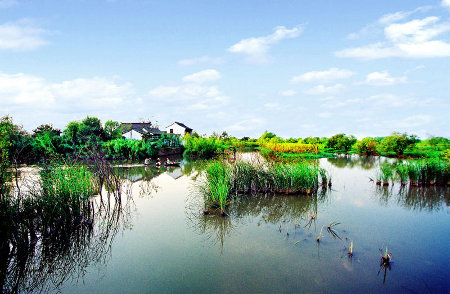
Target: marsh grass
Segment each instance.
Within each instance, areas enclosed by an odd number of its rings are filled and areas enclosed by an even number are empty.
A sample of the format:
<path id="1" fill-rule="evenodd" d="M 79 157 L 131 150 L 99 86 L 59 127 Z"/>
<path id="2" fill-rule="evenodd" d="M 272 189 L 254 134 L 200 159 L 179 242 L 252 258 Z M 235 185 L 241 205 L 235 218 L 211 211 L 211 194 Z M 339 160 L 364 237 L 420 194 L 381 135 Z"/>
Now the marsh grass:
<path id="1" fill-rule="evenodd" d="M 393 172 L 392 165 L 388 163 L 384 163 L 380 164 L 380 178 L 383 183 L 383 185 L 389 185 L 389 181 L 394 178 L 393 177 L 394 173 Z"/>
<path id="2" fill-rule="evenodd" d="M 448 185 L 450 182 L 450 164 L 448 161 L 436 158 L 430 158 L 432 159 L 414 160 L 404 161 L 392 164 L 388 163 L 382 163 L 377 174 L 377 183 L 381 182 L 385 183 L 390 180 L 394 181 L 398 179 L 403 186 L 409 181 L 412 186 L 439 185 Z"/>
<path id="3" fill-rule="evenodd" d="M 271 193 L 276 194 L 303 194 L 307 195 L 316 192 L 318 188 L 320 180 L 326 185 L 327 181 L 326 173 L 323 169 L 305 162 L 283 163 L 266 162 L 261 160 L 256 160 L 248 161 L 238 160 L 232 163 L 222 160 L 214 160 L 206 166 L 204 172 L 205 176 L 198 186 L 199 189 L 204 198 L 205 204 L 205 210 L 211 209 L 220 209 L 220 213 L 224 215 L 224 209 L 231 201 L 231 197 L 243 194 Z"/>

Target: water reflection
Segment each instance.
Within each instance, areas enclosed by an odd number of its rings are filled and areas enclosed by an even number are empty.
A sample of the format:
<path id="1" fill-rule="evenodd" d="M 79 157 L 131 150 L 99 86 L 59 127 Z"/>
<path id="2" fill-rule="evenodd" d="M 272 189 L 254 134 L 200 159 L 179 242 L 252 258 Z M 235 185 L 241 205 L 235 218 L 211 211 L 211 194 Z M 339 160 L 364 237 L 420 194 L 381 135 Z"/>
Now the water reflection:
<path id="1" fill-rule="evenodd" d="M 369 170 L 374 168 L 378 162 L 379 158 L 379 157 L 370 156 L 348 155 L 340 155 L 340 156 L 333 158 L 329 158 L 327 159 L 329 163 L 330 163 L 334 166 L 340 168 L 349 168 L 360 167 L 365 170 Z"/>
<path id="2" fill-rule="evenodd" d="M 435 186 L 420 187 L 410 186 L 376 186 L 376 193 L 379 203 L 385 206 L 389 206 L 393 201 L 397 205 L 408 209 L 421 211 L 423 210 L 431 212 L 432 211 L 436 211 L 449 206 L 450 195 L 448 192 L 448 188 Z"/>
<path id="3" fill-rule="evenodd" d="M 135 209 L 131 196 L 124 198 L 104 197 L 99 196 L 91 200 L 89 204 L 91 208 L 88 214 L 66 221 L 62 221 L 55 227 L 48 231 L 41 231 L 38 219 L 18 227 L 13 224 L 8 230 L 3 230 L 0 239 L 0 286 L 3 293 L 34 292 L 46 292 L 57 289 L 64 283 L 68 281 L 78 281 L 86 272 L 86 268 L 91 265 L 101 266 L 106 264 L 111 254 L 112 243 L 118 233 L 130 226 L 132 213 Z"/>
<path id="4" fill-rule="evenodd" d="M 190 228 L 202 235 L 214 245 L 219 244 L 222 253 L 224 243 L 226 238 L 230 237 L 237 227 L 244 225 L 257 219 L 258 221 L 258 226 L 262 224 L 280 224 L 279 230 L 282 231 L 282 224 L 289 225 L 293 225 L 294 234 L 302 221 L 304 221 L 308 229 L 311 229 L 311 225 L 315 225 L 317 214 L 318 206 L 327 199 L 327 190 L 325 189 L 309 196 L 301 195 L 271 195 L 259 194 L 250 196 L 248 195 L 242 195 L 239 199 L 235 199 L 228 207 L 229 217 L 224 217 L 217 215 L 203 215 L 199 208 L 201 203 L 193 197 L 187 202 L 186 209 L 186 214 Z M 289 232 L 285 231 L 288 237 Z"/>

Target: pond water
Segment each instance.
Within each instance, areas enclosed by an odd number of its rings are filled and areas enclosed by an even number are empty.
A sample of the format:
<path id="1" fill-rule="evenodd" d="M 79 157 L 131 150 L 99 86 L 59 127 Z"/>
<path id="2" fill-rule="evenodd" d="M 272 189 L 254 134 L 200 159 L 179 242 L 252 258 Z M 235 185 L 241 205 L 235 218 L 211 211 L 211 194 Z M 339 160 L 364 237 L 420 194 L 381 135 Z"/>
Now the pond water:
<path id="1" fill-rule="evenodd" d="M 94 229 L 89 238 L 72 238 L 73 243 L 84 243 L 72 246 L 48 266 L 51 270 L 38 280 L 29 283 L 28 290 L 35 288 L 66 293 L 257 293 L 387 293 L 450 293 L 450 245 L 449 188 L 428 187 L 423 188 L 392 186 L 382 188 L 369 180 L 375 176 L 379 158 L 349 156 L 332 159 L 321 159 L 319 164 L 331 174 L 333 186 L 313 196 L 277 196 L 261 195 L 245 197 L 229 206 L 229 218 L 202 214 L 202 199 L 195 195 L 194 184 L 199 174 L 197 163 L 187 162 L 179 168 L 165 169 L 137 166 L 121 167 L 121 174 L 128 179 L 125 191 L 128 195 L 119 203 L 96 200 L 98 213 L 93 225 Z M 391 267 L 380 267 L 380 250 L 384 251 L 387 246 L 392 255 Z M 341 239 L 333 237 L 325 228 L 332 222 L 339 222 L 334 228 Z M 351 240 L 353 244 L 353 258 L 347 254 Z M 315 241 L 320 234 L 320 242 Z"/>

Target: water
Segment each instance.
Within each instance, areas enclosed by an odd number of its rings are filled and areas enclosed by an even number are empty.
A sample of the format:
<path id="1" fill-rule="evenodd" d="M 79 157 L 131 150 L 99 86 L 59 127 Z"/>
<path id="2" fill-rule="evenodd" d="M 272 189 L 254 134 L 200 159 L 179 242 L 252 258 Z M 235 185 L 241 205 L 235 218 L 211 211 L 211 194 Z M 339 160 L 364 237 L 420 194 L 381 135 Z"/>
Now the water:
<path id="1" fill-rule="evenodd" d="M 270 196 L 260 195 L 241 199 L 229 207 L 230 217 L 206 216 L 201 215 L 202 202 L 192 191 L 197 174 L 196 163 L 189 163 L 179 168 L 169 170 L 131 166 L 122 169 L 123 174 L 129 181 L 125 192 L 130 193 L 119 205 L 113 202 L 96 206 L 102 213 L 96 217 L 90 238 L 62 253 L 60 259 L 50 261 L 58 266 L 28 288 L 21 290 L 41 289 L 66 293 L 241 293 L 245 292 L 314 293 L 450 293 L 449 188 L 421 188 L 393 186 L 379 187 L 369 180 L 375 176 L 378 158 L 354 157 L 320 160 L 320 165 L 331 173 L 333 186 L 315 196 Z M 391 268 L 380 267 L 380 251 L 386 248 L 393 254 Z M 327 232 L 326 226 L 333 221 L 341 223 L 335 227 L 341 241 Z M 354 255 L 351 259 L 346 253 L 351 240 L 354 245 Z M 324 224 L 320 244 L 316 241 Z"/>

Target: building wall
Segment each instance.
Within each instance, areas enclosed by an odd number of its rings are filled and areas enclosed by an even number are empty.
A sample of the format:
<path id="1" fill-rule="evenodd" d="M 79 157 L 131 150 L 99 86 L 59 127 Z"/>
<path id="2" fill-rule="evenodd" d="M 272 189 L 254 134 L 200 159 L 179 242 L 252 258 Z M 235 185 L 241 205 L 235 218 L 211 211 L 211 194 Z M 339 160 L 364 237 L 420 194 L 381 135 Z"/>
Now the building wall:
<path id="1" fill-rule="evenodd" d="M 129 140 L 133 139 L 137 140 L 141 140 L 142 139 L 142 135 L 134 130 L 132 130 L 128 132 L 123 134 L 123 137 L 125 137 L 125 139 Z"/>
<path id="2" fill-rule="evenodd" d="M 166 128 L 166 130 L 167 134 L 171 134 L 170 129 L 173 129 L 173 134 L 184 136 L 185 134 L 185 128 L 180 126 L 177 124 L 173 124 Z"/>

